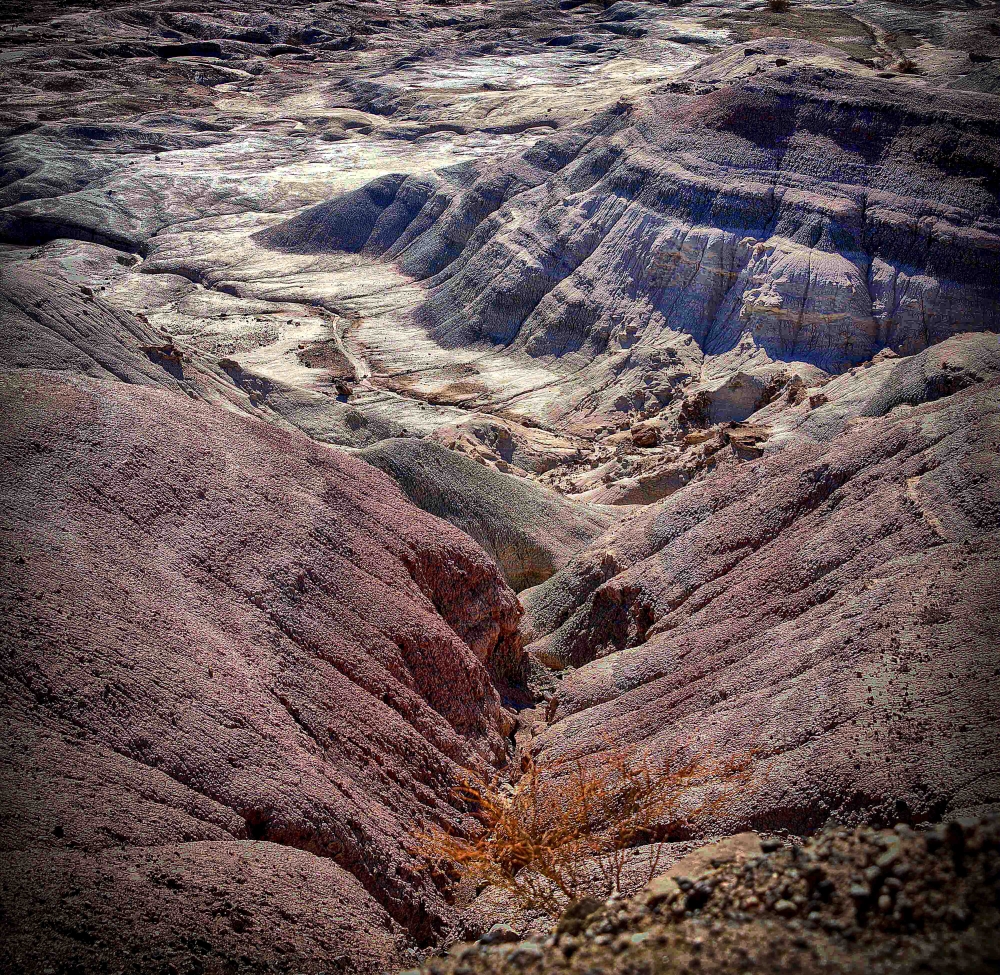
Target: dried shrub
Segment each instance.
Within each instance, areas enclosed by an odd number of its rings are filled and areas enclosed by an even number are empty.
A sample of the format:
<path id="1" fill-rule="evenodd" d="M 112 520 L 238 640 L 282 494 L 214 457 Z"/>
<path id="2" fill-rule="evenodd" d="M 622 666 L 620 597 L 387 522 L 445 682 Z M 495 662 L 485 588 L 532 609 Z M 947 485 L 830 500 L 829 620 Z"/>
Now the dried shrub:
<path id="1" fill-rule="evenodd" d="M 631 882 L 646 883 L 658 873 L 666 840 L 718 813 L 730 801 L 734 787 L 748 784 L 754 753 L 750 751 L 725 759 L 675 753 L 654 760 L 647 750 L 613 748 L 595 755 L 550 761 L 526 760 L 523 774 L 513 787 L 471 777 L 457 790 L 457 796 L 479 823 L 468 837 L 437 829 L 420 834 L 419 841 L 432 869 L 455 873 L 478 886 L 489 885 L 508 891 L 521 906 L 557 915 L 568 903 L 589 895 L 607 896 L 620 890 L 637 847 L 649 847 L 638 878 L 630 871 Z"/>
<path id="2" fill-rule="evenodd" d="M 778 13 L 785 13 L 790 9 L 791 5 L 790 0 L 768 0 L 767 5 L 770 11 Z"/>
<path id="3" fill-rule="evenodd" d="M 918 68 L 915 62 L 910 59 L 904 57 L 893 65 L 893 70 L 902 74 L 913 74 L 918 72 Z"/>

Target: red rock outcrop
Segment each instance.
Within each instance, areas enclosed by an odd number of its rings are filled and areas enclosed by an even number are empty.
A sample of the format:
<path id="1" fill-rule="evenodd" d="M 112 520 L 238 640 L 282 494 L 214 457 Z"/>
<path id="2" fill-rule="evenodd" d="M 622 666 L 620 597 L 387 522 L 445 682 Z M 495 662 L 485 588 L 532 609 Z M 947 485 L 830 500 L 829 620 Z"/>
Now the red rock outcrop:
<path id="1" fill-rule="evenodd" d="M 995 582 L 1000 568 L 1000 384 L 994 378 L 924 405 L 853 421 L 829 441 L 792 446 L 753 463 L 720 469 L 607 534 L 550 581 L 524 595 L 539 651 L 581 666 L 564 677 L 536 746 L 546 751 L 599 750 L 605 741 L 646 743 L 655 750 L 686 745 L 725 755 L 753 745 L 761 749 L 758 781 L 732 803 L 725 824 L 810 829 L 834 815 L 842 819 L 921 820 L 997 803 L 1000 790 L 994 759 L 1000 740 L 994 693 L 1000 665 L 996 636 L 1000 605 Z"/>
<path id="2" fill-rule="evenodd" d="M 463 533 L 413 507 L 388 477 L 356 460 L 264 423 L 148 388 L 28 371 L 4 376 L 0 473 L 3 567 L 2 744 L 4 817 L 2 911 L 9 938 L 2 964 L 28 970 L 61 958 L 94 969 L 112 958 L 140 967 L 168 962 L 167 949 L 214 969 L 233 964 L 292 966 L 304 953 L 315 962 L 375 971 L 396 960 L 403 930 L 420 940 L 438 931 L 448 910 L 430 874 L 420 871 L 408 838 L 417 824 L 458 819 L 447 799 L 462 766 L 481 768 L 504 757 L 512 721 L 494 685 L 517 673 L 519 604 L 492 561 Z"/>

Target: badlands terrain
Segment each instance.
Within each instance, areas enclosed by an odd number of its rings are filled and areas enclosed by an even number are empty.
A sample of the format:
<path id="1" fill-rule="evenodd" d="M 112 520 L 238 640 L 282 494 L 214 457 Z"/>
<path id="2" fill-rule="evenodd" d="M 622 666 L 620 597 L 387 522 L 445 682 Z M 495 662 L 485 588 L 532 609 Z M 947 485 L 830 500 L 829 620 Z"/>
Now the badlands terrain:
<path id="1" fill-rule="evenodd" d="M 668 0 L 319 0 L 0 1 L 0 723 L 0 967 L 15 973 L 449 972 L 998 971 L 1000 868 L 1000 9 L 977 0 Z M 746 782 L 703 821 L 654 821 L 629 855 L 644 863 L 653 839 L 671 876 L 577 903 L 560 922 L 467 883 L 423 848 L 428 829 L 472 836 L 477 822 L 459 788 L 473 775 L 512 790 L 531 759 L 552 770 L 620 748 L 651 754 L 753 755 Z"/>

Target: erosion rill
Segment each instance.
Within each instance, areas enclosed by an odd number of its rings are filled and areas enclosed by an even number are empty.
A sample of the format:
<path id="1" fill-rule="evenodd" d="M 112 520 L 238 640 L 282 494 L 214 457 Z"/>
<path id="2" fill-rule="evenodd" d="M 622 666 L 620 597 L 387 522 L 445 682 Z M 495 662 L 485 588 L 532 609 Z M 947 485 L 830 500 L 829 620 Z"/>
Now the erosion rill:
<path id="1" fill-rule="evenodd" d="M 0 969 L 14 973 L 427 973 L 998 972 L 1000 959 L 1000 13 L 990 3 L 750 0 L 412 0 L 0 2 L 0 722 Z"/>

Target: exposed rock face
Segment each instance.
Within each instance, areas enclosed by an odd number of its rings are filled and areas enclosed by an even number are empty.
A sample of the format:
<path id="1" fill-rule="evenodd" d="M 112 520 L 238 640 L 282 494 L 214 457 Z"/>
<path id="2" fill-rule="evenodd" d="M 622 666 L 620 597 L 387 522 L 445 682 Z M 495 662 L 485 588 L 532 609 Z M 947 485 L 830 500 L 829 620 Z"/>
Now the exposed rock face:
<path id="1" fill-rule="evenodd" d="M 209 903 L 246 920 L 214 924 L 206 956 L 215 966 L 244 953 L 262 965 L 269 931 L 306 912 L 301 888 L 318 900 L 307 924 L 289 939 L 302 952 L 375 970 L 394 956 L 402 930 L 427 939 L 448 913 L 429 873 L 418 871 L 407 837 L 420 822 L 459 822 L 446 800 L 462 766 L 478 768 L 503 759 L 512 722 L 492 683 L 519 670 L 518 603 L 491 560 L 461 532 L 413 508 L 388 478 L 368 466 L 264 423 L 148 389 L 27 371 L 3 379 L 3 563 L 5 770 L 4 912 L 14 967 L 29 967 L 73 944 L 95 968 L 129 943 L 148 961 Z M 93 884 L 101 891 L 64 937 L 55 934 L 70 910 L 64 899 Z M 144 935 L 144 911 L 160 918 L 162 941 Z M 276 892 L 272 900 L 253 904 L 261 885 Z M 119 935 L 96 934 L 111 922 Z"/>
<path id="2" fill-rule="evenodd" d="M 830 816 L 921 819 L 996 801 L 998 782 L 990 762 L 1000 731 L 991 701 L 1000 662 L 993 633 L 1000 605 L 992 579 L 997 571 L 1000 382 L 992 379 L 917 408 L 856 422 L 826 442 L 790 446 L 753 464 L 722 468 L 601 538 L 547 583 L 525 594 L 535 649 L 580 666 L 563 679 L 536 747 L 550 751 L 600 747 L 604 736 L 667 748 L 685 742 L 725 754 L 755 744 L 762 752 L 761 778 L 732 811 L 732 822 L 809 829 Z"/>
<path id="3" fill-rule="evenodd" d="M 478 542 L 495 558 L 511 585 L 517 592 L 544 581 L 611 524 L 612 515 L 596 506 L 575 504 L 527 480 L 487 468 L 429 440 L 387 440 L 360 452 L 362 459 L 392 475 L 415 505 L 456 525 Z"/>

